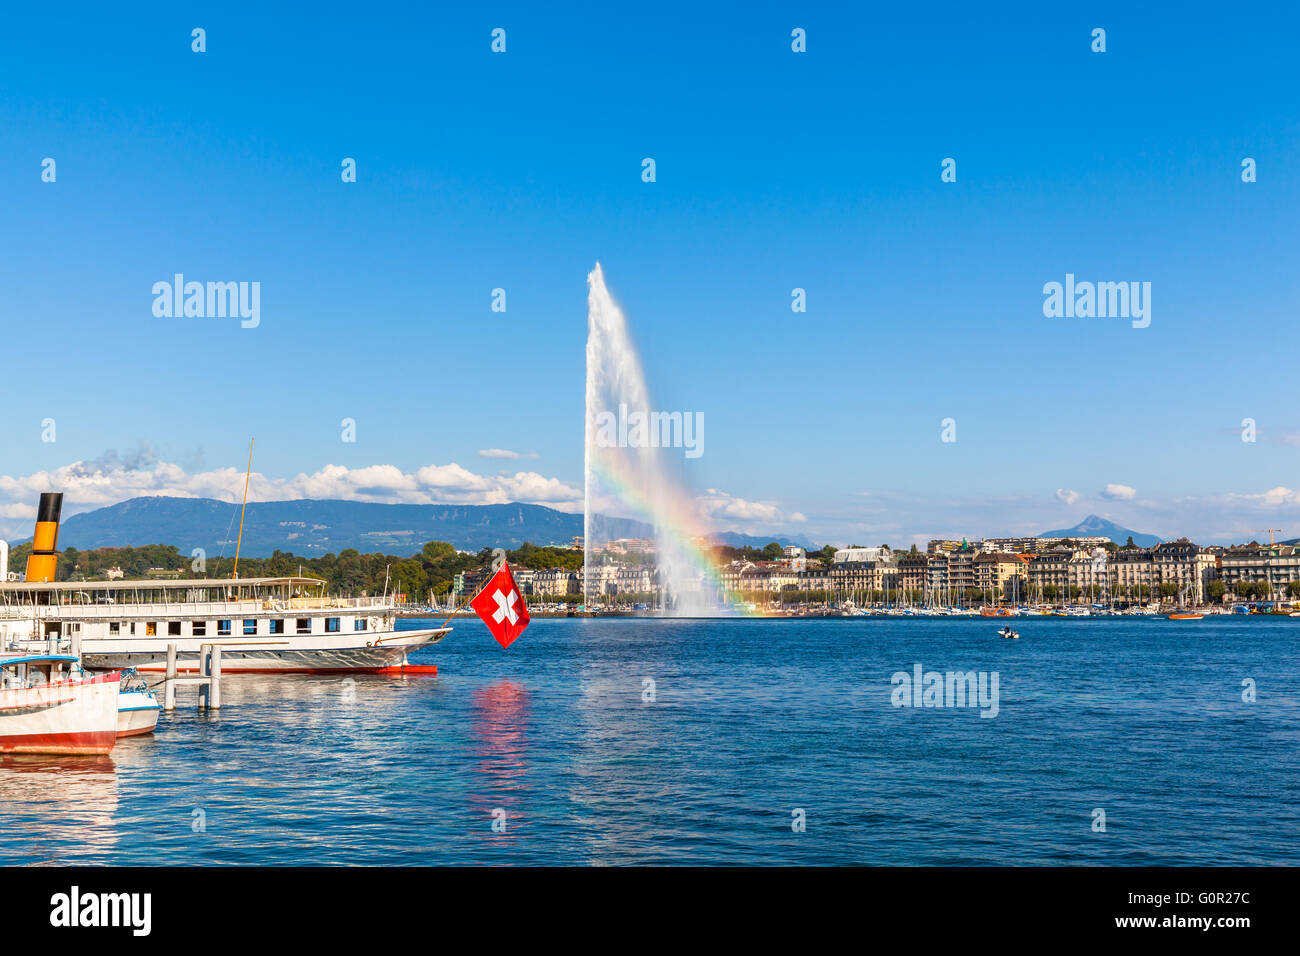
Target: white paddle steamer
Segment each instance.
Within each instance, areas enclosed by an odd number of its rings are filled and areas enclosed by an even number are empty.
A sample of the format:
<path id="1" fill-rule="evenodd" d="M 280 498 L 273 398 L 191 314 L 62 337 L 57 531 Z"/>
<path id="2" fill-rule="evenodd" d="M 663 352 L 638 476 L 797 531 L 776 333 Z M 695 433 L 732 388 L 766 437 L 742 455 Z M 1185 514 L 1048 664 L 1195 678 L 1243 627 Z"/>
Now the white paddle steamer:
<path id="1" fill-rule="evenodd" d="M 88 669 L 105 670 L 133 667 L 140 671 L 157 672 L 165 670 L 169 644 L 176 644 L 179 672 L 196 672 L 201 646 L 220 645 L 224 673 L 353 672 L 401 673 L 415 671 L 406 656 L 416 648 L 441 641 L 451 628 L 396 630 L 396 605 L 382 597 L 344 598 L 326 594 L 326 581 L 305 577 L 272 578 L 89 582 L 0 582 L 0 647 L 24 650 L 59 648 L 79 655 Z"/>
<path id="2" fill-rule="evenodd" d="M 62 495 L 42 494 L 25 580 L 10 580 L 7 545 L 0 541 L 0 653 L 68 652 L 96 671 L 135 667 L 138 671 L 165 671 L 169 645 L 176 645 L 178 672 L 197 672 L 203 646 L 221 646 L 223 673 L 270 673 L 321 672 L 437 673 L 434 665 L 412 665 L 406 657 L 413 649 L 440 641 L 451 628 L 397 630 L 397 604 L 387 596 L 351 598 L 328 595 L 325 581 L 308 577 L 56 582 L 58 527 Z"/>

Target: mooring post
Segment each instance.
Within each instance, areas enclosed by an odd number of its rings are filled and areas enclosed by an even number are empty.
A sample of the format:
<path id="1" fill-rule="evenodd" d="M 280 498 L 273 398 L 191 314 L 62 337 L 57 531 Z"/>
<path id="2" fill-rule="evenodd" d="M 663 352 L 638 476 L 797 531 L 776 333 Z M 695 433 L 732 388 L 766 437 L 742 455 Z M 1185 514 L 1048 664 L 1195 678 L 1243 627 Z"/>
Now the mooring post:
<path id="1" fill-rule="evenodd" d="M 199 651 L 198 677 L 206 678 L 210 675 L 209 654 L 210 645 L 200 644 Z M 198 709 L 202 711 L 209 702 L 208 696 L 210 684 L 201 680 L 198 689 Z"/>
<path id="2" fill-rule="evenodd" d="M 164 699 L 164 710 L 171 713 L 175 708 L 175 685 L 177 662 L 177 645 L 170 642 L 167 646 L 167 656 Z"/>
<path id="3" fill-rule="evenodd" d="M 213 644 L 211 655 L 209 690 L 209 707 L 213 710 L 219 710 L 221 706 L 220 686 L 221 676 L 221 647 Z"/>

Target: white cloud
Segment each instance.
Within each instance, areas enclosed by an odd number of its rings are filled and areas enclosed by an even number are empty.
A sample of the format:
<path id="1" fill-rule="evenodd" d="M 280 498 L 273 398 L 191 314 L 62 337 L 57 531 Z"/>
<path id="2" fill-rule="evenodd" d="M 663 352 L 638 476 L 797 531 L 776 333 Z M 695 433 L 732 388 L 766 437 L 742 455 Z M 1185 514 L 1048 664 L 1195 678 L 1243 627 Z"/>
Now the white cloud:
<path id="1" fill-rule="evenodd" d="M 489 449 L 481 449 L 477 453 L 480 457 L 496 459 L 536 459 L 540 456 L 535 452 L 531 452 L 524 454 L 510 450 L 504 449 L 491 448 Z"/>
<path id="2" fill-rule="evenodd" d="M 1068 505 L 1072 505 L 1079 501 L 1081 497 L 1080 493 L 1074 490 L 1058 488 L 1055 493 L 1057 498 L 1064 503 Z"/>
<path id="3" fill-rule="evenodd" d="M 1136 490 L 1129 486 L 1109 482 L 1101 492 L 1102 497 L 1114 500 L 1132 500 L 1136 495 Z"/>
<path id="4" fill-rule="evenodd" d="M 717 489 L 708 489 L 705 493 L 697 498 L 701 512 L 716 523 L 722 519 L 745 522 L 782 523 L 788 519 L 776 505 L 770 503 L 750 501 L 729 494 Z M 792 518 L 788 520 L 799 520 L 803 517 Z"/>
<path id="5" fill-rule="evenodd" d="M 1300 492 L 1282 486 L 1278 486 L 1261 493 L 1249 494 L 1232 494 L 1229 498 L 1261 505 L 1268 507 L 1291 506 L 1300 505 Z"/>
<path id="6" fill-rule="evenodd" d="M 499 504 L 515 501 L 544 504 L 562 510 L 580 510 L 583 491 L 558 479 L 527 471 L 492 476 L 480 475 L 455 463 L 444 465 L 428 465 L 409 473 L 391 465 L 379 464 L 356 468 L 330 464 L 313 473 L 281 478 L 253 473 L 249 482 L 250 501 L 292 500 L 301 498 L 340 499 L 388 503 L 437 504 Z M 65 516 L 142 496 L 205 497 L 234 502 L 242 495 L 244 473 L 232 467 L 191 474 L 178 465 L 142 455 L 125 461 L 111 454 L 92 462 L 79 461 L 57 469 L 23 476 L 0 476 L 0 520 L 31 518 L 40 493 L 53 490 L 65 493 Z M 11 535 L 31 531 L 10 520 L 0 530 Z"/>

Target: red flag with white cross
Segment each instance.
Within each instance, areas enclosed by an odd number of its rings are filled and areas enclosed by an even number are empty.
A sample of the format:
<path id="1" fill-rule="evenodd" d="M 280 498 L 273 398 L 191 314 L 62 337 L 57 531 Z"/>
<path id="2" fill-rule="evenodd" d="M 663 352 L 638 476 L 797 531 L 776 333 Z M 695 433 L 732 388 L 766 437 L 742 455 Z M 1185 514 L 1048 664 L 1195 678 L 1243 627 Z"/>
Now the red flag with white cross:
<path id="1" fill-rule="evenodd" d="M 524 600 L 516 586 L 508 565 L 504 561 L 490 580 L 469 603 L 501 645 L 506 648 L 523 632 L 531 620 Z"/>

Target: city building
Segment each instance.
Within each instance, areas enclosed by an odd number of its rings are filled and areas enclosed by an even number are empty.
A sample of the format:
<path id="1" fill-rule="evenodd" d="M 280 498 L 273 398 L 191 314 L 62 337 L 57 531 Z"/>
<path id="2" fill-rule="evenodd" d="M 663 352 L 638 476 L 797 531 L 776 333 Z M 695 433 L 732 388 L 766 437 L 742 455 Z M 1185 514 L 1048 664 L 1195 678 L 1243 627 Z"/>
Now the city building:
<path id="1" fill-rule="evenodd" d="M 734 593 L 742 590 L 742 576 L 745 571 L 755 567 L 754 563 L 744 560 L 739 560 L 731 562 L 719 569 L 719 579 L 724 592 Z"/>
<path id="2" fill-rule="evenodd" d="M 1105 537 L 1085 536 L 1072 538 L 1052 537 L 1013 537 L 987 538 L 979 542 L 979 550 L 984 551 L 994 551 L 1035 554 L 1057 547 L 1067 540 L 1080 547 L 1089 549 L 1097 547 L 1103 547 L 1111 541 Z"/>
<path id="3" fill-rule="evenodd" d="M 1067 577 L 1068 595 L 1073 598 L 1077 596 L 1091 600 L 1101 599 L 1110 593 L 1111 575 L 1109 553 L 1105 547 L 1096 546 L 1089 548 L 1077 547 L 1067 563 Z"/>
<path id="4" fill-rule="evenodd" d="M 927 554 L 934 554 L 956 552 L 970 547 L 969 543 L 964 539 L 960 541 L 948 539 L 931 539 L 927 545 Z"/>
<path id="5" fill-rule="evenodd" d="M 1151 549 L 1157 577 L 1161 585 L 1168 584 L 1176 586 L 1178 595 L 1184 603 L 1204 604 L 1208 583 L 1216 575 L 1216 556 L 1184 538 L 1162 543 Z"/>
<path id="6" fill-rule="evenodd" d="M 533 593 L 532 590 L 533 579 L 536 572 L 532 569 L 511 565 L 510 570 L 513 578 L 521 594 L 528 595 Z"/>
<path id="7" fill-rule="evenodd" d="M 1242 600 L 1238 585 L 1255 585 L 1264 592 L 1265 599 L 1279 600 L 1289 598 L 1288 584 L 1300 581 L 1300 550 L 1290 545 L 1260 545 L 1253 544 L 1225 549 L 1218 558 L 1220 564 L 1219 575 L 1225 587 L 1225 600 Z"/>
<path id="8" fill-rule="evenodd" d="M 532 593 L 541 597 L 563 596 L 581 593 L 580 581 L 576 572 L 557 568 L 535 570 L 531 583 Z"/>
<path id="9" fill-rule="evenodd" d="M 964 542 L 966 548 L 950 551 L 939 549 L 927 555 L 925 595 L 928 601 L 944 604 L 957 604 L 967 601 L 967 592 L 978 588 L 978 577 L 976 566 L 977 552 Z"/>
<path id="10" fill-rule="evenodd" d="M 872 592 L 897 591 L 899 587 L 899 577 L 897 565 L 891 560 L 879 560 L 847 561 L 835 560 L 827 575 L 831 591 L 846 594 L 860 592 L 868 595 Z M 863 551 L 878 551 L 881 549 L 859 549 Z"/>
<path id="11" fill-rule="evenodd" d="M 1014 596 L 1017 601 L 1028 599 L 1027 576 L 1024 570 L 1027 562 L 1017 553 L 992 551 L 978 553 L 974 559 L 975 573 L 975 587 L 996 601 L 1009 600 Z"/>
<path id="12" fill-rule="evenodd" d="M 829 592 L 832 587 L 829 571 L 823 567 L 810 568 L 798 574 L 797 589 L 809 592 Z"/>
<path id="13" fill-rule="evenodd" d="M 1059 546 L 1037 554 L 1027 566 L 1027 570 L 1031 593 L 1036 600 L 1047 599 L 1048 595 L 1068 594 L 1070 583 L 1070 561 L 1086 557 L 1091 561 L 1091 555 L 1078 549 Z"/>
<path id="14" fill-rule="evenodd" d="M 1158 580 L 1153 552 L 1149 549 L 1122 549 L 1109 556 L 1108 564 L 1110 579 L 1110 597 L 1126 601 L 1148 600 L 1157 594 Z"/>
<path id="15" fill-rule="evenodd" d="M 920 553 L 904 553 L 898 557 L 899 585 L 902 591 L 923 594 L 927 588 L 928 556 Z"/>
<path id="16" fill-rule="evenodd" d="M 832 560 L 833 564 L 848 563 L 861 563 L 886 560 L 891 560 L 892 553 L 888 547 L 866 547 L 864 548 L 846 548 L 835 551 Z"/>

